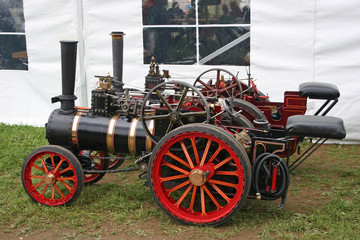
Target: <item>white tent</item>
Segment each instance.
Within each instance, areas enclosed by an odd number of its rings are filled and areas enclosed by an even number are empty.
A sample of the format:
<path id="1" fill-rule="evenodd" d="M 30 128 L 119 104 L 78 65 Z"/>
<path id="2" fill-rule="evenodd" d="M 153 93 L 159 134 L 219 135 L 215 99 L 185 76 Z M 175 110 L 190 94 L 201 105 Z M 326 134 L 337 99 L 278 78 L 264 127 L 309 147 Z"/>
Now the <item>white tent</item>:
<path id="1" fill-rule="evenodd" d="M 123 77 L 125 85 L 143 87 L 144 77 L 148 71 L 148 65 L 143 63 L 143 45 L 142 0 L 127 1 L 111 0 L 102 1 L 96 0 L 79 0 L 67 1 L 53 0 L 48 2 L 23 0 L 23 7 L 25 19 L 25 31 L 28 61 L 28 71 L 0 70 L 2 89 L 0 93 L 0 122 L 12 124 L 28 124 L 41 126 L 45 124 L 51 111 L 60 105 L 50 103 L 51 97 L 61 94 L 60 40 L 79 40 L 76 95 L 78 96 L 77 105 L 88 106 L 91 92 L 96 82 L 95 75 L 105 75 L 112 72 L 111 38 L 109 34 L 113 31 L 121 31 L 125 33 L 124 46 L 124 70 Z M 269 95 L 272 101 L 283 101 L 283 93 L 287 90 L 297 90 L 301 82 L 328 82 L 337 85 L 341 94 L 339 102 L 328 115 L 343 117 L 347 132 L 346 141 L 354 143 L 360 141 L 360 126 L 359 122 L 360 104 L 359 86 L 360 70 L 360 34 L 357 30 L 360 23 L 360 1 L 350 0 L 339 3 L 320 0 L 306 1 L 287 1 L 283 0 L 267 1 L 251 0 L 251 72 L 260 90 Z M 196 65 L 166 65 L 160 67 L 170 69 L 170 74 L 176 79 L 189 81 L 191 84 L 199 74 L 214 66 Z M 241 76 L 246 76 L 246 67 L 232 66 L 222 67 Z M 319 102 L 309 101 L 308 108 L 310 114 L 319 106 Z"/>

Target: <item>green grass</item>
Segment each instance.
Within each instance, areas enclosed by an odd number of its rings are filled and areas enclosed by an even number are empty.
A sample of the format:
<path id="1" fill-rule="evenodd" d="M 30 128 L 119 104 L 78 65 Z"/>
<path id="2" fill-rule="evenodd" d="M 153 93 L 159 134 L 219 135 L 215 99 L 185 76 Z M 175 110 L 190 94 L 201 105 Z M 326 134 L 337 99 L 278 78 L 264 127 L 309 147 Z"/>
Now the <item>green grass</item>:
<path id="1" fill-rule="evenodd" d="M 284 210 L 278 210 L 279 201 L 265 201 L 247 200 L 245 207 L 228 222 L 219 227 L 202 227 L 182 225 L 172 220 L 159 209 L 153 200 L 148 188 L 137 177 L 135 173 L 116 173 L 92 186 L 84 187 L 80 197 L 70 207 L 48 207 L 32 202 L 23 189 L 21 182 L 21 170 L 22 164 L 27 155 L 36 148 L 47 144 L 45 137 L 45 129 L 26 126 L 11 126 L 0 123 L 0 239 L 18 239 L 22 237 L 49 239 L 54 237 L 60 239 L 153 238 L 160 239 L 175 238 L 190 239 L 194 238 L 203 239 L 253 238 L 266 239 L 358 239 L 360 230 L 360 145 L 328 145 L 321 148 L 292 174 L 287 205 Z"/>

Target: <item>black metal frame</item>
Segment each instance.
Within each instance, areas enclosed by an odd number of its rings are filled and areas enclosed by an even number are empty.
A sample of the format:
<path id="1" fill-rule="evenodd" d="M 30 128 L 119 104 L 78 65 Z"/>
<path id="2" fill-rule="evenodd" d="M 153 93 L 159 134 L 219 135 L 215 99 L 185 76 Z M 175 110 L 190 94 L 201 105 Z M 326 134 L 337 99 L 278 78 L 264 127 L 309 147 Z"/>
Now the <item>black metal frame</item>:
<path id="1" fill-rule="evenodd" d="M 290 154 L 287 155 L 287 163 L 290 173 L 292 172 L 302 163 L 309 157 L 320 147 L 329 139 L 327 138 L 319 138 L 316 142 L 312 144 L 310 148 L 309 148 L 294 161 L 290 164 Z"/>
<path id="2" fill-rule="evenodd" d="M 338 101 L 338 98 L 334 99 L 333 98 L 334 102 L 329 106 L 328 107 L 324 112 L 323 112 L 321 116 L 325 116 L 335 105 Z M 314 115 L 319 115 L 322 111 L 331 101 L 331 99 L 328 99 L 318 110 Z"/>

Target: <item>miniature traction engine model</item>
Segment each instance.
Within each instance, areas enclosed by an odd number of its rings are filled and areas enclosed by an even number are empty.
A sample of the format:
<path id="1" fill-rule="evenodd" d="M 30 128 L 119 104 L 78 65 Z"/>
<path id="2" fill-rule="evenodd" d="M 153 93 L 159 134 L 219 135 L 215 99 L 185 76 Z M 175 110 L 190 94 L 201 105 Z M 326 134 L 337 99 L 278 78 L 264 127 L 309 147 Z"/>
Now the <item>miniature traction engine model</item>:
<path id="1" fill-rule="evenodd" d="M 290 173 L 329 138 L 342 139 L 346 135 L 342 118 L 325 116 L 338 100 L 340 93 L 335 85 L 323 83 L 302 83 L 297 91 L 287 91 L 284 95 L 284 102 L 272 102 L 257 89 L 249 75 L 248 83 L 238 80 L 236 76 L 223 69 L 211 69 L 198 76 L 192 85 L 181 81 L 170 81 L 169 71 L 165 70 L 161 73 L 154 57 L 151 62 L 149 72 L 145 79 L 145 90 L 125 88 L 122 81 L 123 61 L 123 32 L 112 32 L 113 56 L 113 76 L 96 76 L 99 80 L 96 88 L 91 92 L 91 108 L 75 106 L 74 90 L 77 42 L 61 41 L 62 83 L 62 95 L 52 98 L 53 103 L 60 102 L 62 106 L 51 113 L 46 126 L 46 137 L 50 145 L 44 146 L 34 150 L 25 160 L 22 169 L 22 184 L 32 200 L 48 206 L 69 205 L 80 195 L 84 184 L 92 184 L 98 181 L 107 173 L 140 170 L 140 178 L 145 179 L 156 202 L 169 216 L 181 222 L 191 224 L 218 225 L 228 220 L 241 208 L 247 198 L 255 198 L 265 200 L 273 200 L 281 198 L 281 207 L 284 207 L 290 180 Z M 296 152 L 297 147 L 304 137 L 311 137 L 319 139 L 308 150 L 297 159 L 290 161 L 289 157 Z M 307 98 L 326 100 L 315 116 L 305 115 Z M 127 155 L 137 156 L 135 163 L 137 167 L 118 169 Z M 214 74 L 211 78 L 205 77 Z"/>

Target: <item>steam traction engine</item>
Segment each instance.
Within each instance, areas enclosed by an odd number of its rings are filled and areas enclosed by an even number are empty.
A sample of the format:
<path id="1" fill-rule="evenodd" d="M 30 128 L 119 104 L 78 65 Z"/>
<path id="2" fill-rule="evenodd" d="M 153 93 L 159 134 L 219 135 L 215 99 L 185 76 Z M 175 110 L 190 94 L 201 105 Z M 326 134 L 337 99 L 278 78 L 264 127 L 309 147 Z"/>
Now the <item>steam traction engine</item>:
<path id="1" fill-rule="evenodd" d="M 247 85 L 237 80 L 235 76 L 225 79 L 221 76 L 221 69 L 212 70 L 216 73 L 216 83 L 203 80 L 203 74 L 198 77 L 193 85 L 178 81 L 168 81 L 169 71 L 161 73 L 154 59 L 150 65 L 150 69 L 145 81 L 145 91 L 123 88 L 122 77 L 122 61 L 123 33 L 112 33 L 114 77 L 109 76 L 99 76 L 98 87 L 92 91 L 91 108 L 76 107 L 74 92 L 76 57 L 76 42 L 61 41 L 62 61 L 62 95 L 52 98 L 52 103 L 60 101 L 61 107 L 52 112 L 46 125 L 46 137 L 51 145 L 37 148 L 26 158 L 22 168 L 22 180 L 24 188 L 32 200 L 48 206 L 68 205 L 78 197 L 84 184 L 90 184 L 100 180 L 105 173 L 120 171 L 115 169 L 123 162 L 125 155 L 140 156 L 135 162 L 143 173 L 142 177 L 147 179 L 150 190 L 156 202 L 167 214 L 183 223 L 217 225 L 226 221 L 238 211 L 248 197 L 269 200 L 282 198 L 281 205 L 285 202 L 291 172 L 320 145 L 315 143 L 312 148 L 293 162 L 289 162 L 289 156 L 294 153 L 298 142 L 305 136 L 320 138 L 317 143 L 322 144 L 328 138 L 340 139 L 346 137 L 342 119 L 325 116 L 332 105 L 320 116 L 301 116 L 306 112 L 306 98 L 326 99 L 325 105 L 332 101 L 336 103 L 339 93 L 335 85 L 310 83 L 300 85 L 300 91 L 286 94 L 284 103 L 271 103 L 251 82 Z M 283 110 L 281 118 L 272 112 L 267 114 L 267 110 L 275 107 Z M 287 112 L 297 113 L 288 117 Z M 281 124 L 274 124 L 281 119 Z"/>

